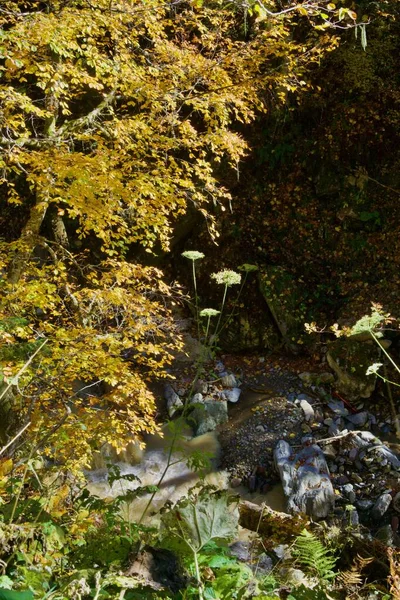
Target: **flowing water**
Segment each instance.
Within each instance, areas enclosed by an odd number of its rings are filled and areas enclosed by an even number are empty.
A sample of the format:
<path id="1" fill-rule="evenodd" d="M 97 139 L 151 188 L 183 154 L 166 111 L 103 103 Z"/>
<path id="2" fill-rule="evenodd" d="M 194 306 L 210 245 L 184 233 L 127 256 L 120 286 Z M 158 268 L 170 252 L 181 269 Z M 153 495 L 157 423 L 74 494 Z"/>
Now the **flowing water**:
<path id="1" fill-rule="evenodd" d="M 167 464 L 169 446 L 171 441 L 168 430 L 164 430 L 164 436 L 147 436 L 144 452 L 135 444 L 130 444 L 124 454 L 114 458 L 114 462 L 120 469 L 122 475 L 135 475 L 139 480 L 131 481 L 124 479 L 117 480 L 110 486 L 107 481 L 107 471 L 104 467 L 104 459 L 97 460 L 97 468 L 87 474 L 89 491 L 93 494 L 103 498 L 113 498 L 141 486 L 156 485 L 161 477 Z M 174 502 L 187 494 L 188 490 L 198 482 L 200 477 L 187 466 L 187 459 L 194 450 L 211 454 L 213 458 L 211 462 L 211 470 L 205 475 L 205 483 L 213 485 L 220 489 L 229 489 L 228 473 L 217 469 L 219 449 L 218 438 L 216 432 L 211 432 L 195 438 L 188 438 L 178 444 L 183 448 L 181 453 L 173 453 L 171 464 L 161 485 L 152 502 L 144 522 L 155 522 L 155 514 L 167 501 Z M 285 503 L 282 487 L 278 485 L 266 494 L 252 494 L 244 487 L 236 488 L 232 491 L 239 494 L 242 498 L 260 504 L 264 502 L 275 510 L 285 510 Z M 139 521 L 150 499 L 150 493 L 127 503 L 123 509 L 124 516 L 131 521 Z"/>

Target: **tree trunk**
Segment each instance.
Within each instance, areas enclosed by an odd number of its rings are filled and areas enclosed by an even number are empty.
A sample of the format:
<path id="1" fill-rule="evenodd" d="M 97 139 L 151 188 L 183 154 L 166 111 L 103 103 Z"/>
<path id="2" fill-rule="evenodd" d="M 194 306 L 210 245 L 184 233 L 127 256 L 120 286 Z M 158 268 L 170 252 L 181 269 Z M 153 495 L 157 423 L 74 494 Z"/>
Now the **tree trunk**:
<path id="1" fill-rule="evenodd" d="M 8 281 L 13 284 L 18 283 L 24 271 L 26 264 L 29 260 L 38 238 L 40 229 L 47 211 L 49 203 L 48 199 L 44 200 L 40 200 L 31 210 L 30 216 L 23 230 L 18 243 L 19 249 L 9 267 L 8 274 Z"/>

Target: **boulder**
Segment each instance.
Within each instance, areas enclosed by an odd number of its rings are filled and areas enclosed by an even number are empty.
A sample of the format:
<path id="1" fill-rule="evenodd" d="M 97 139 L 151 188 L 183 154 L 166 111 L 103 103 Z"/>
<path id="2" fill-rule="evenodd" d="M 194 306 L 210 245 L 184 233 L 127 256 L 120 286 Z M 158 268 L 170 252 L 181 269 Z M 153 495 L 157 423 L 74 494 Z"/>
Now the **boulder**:
<path id="1" fill-rule="evenodd" d="M 169 417 L 172 418 L 176 411 L 183 408 L 183 403 L 181 399 L 170 384 L 166 384 L 164 388 L 164 397 L 167 401 L 167 409 Z"/>
<path id="2" fill-rule="evenodd" d="M 288 508 L 291 513 L 302 512 L 317 520 L 325 517 L 333 510 L 335 502 L 335 494 L 330 480 L 328 467 L 322 451 L 316 444 L 310 445 L 305 447 L 295 454 L 290 446 L 286 441 L 280 440 L 275 448 L 274 455 L 276 467 L 280 475 L 285 495 L 288 499 Z"/>
<path id="3" fill-rule="evenodd" d="M 206 398 L 201 405 L 197 405 L 192 411 L 188 417 L 188 421 L 191 426 L 193 426 L 195 437 L 211 431 L 215 430 L 218 425 L 227 422 L 228 418 L 227 405 L 227 400 L 215 400 Z"/>

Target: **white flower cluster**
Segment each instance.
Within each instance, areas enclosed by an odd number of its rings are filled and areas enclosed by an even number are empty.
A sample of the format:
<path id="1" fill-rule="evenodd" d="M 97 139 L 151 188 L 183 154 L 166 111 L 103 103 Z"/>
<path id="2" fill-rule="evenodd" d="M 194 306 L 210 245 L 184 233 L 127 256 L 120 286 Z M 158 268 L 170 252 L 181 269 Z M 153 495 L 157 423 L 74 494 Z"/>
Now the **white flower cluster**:
<path id="1" fill-rule="evenodd" d="M 186 251 L 181 254 L 181 255 L 186 258 L 190 260 L 195 261 L 204 258 L 205 255 L 201 252 L 197 251 Z"/>
<path id="2" fill-rule="evenodd" d="M 241 280 L 241 275 L 232 270 L 224 270 L 217 273 L 211 274 L 211 278 L 215 279 L 218 284 L 222 284 L 228 287 L 235 285 L 240 284 Z"/>
<path id="3" fill-rule="evenodd" d="M 201 317 L 211 317 L 216 316 L 221 313 L 219 312 L 221 311 L 217 310 L 211 308 L 208 308 L 201 310 L 201 312 L 199 313 Z"/>

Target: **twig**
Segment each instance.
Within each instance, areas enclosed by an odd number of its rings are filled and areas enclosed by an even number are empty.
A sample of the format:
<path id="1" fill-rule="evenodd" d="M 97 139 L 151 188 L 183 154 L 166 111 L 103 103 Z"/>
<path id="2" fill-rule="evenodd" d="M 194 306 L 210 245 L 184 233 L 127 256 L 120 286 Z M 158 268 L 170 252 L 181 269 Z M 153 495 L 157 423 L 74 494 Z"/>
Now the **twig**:
<path id="1" fill-rule="evenodd" d="M 0 395 L 0 402 L 11 387 L 12 387 L 22 374 L 28 367 L 31 363 L 34 358 L 40 351 L 48 341 L 46 338 L 40 346 L 28 360 L 19 371 L 16 376 L 12 378 L 10 382 L 3 391 Z"/>
<path id="2" fill-rule="evenodd" d="M 10 442 L 0 450 L 0 456 L 17 440 L 30 425 L 31 423 L 31 421 L 29 421 L 14 437 Z"/>

